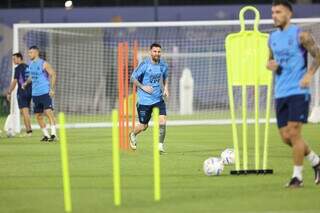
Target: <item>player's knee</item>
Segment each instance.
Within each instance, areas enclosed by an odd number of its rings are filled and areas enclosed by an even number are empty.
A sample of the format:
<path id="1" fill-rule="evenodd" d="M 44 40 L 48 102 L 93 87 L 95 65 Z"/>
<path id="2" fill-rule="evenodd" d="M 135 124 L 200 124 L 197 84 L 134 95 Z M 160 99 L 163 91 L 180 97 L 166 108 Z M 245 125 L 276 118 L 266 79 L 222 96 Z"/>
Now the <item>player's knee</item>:
<path id="1" fill-rule="evenodd" d="M 36 119 L 41 120 L 43 118 L 42 115 L 43 114 L 37 113 L 35 115 Z"/>
<path id="2" fill-rule="evenodd" d="M 288 130 L 288 135 L 291 142 L 295 140 L 300 137 L 300 133 L 299 129 L 296 125 L 292 125 Z"/>
<path id="3" fill-rule="evenodd" d="M 21 109 L 21 112 L 24 118 L 25 116 L 25 118 L 28 117 L 29 117 L 29 111 L 25 109 Z"/>
<path id="4" fill-rule="evenodd" d="M 160 120 L 159 123 L 161 125 L 166 125 L 166 121 L 164 120 Z"/>
<path id="5" fill-rule="evenodd" d="M 288 132 L 284 132 L 282 133 L 281 134 L 281 138 L 284 143 L 288 145 L 292 144 L 290 142 L 290 136 Z"/>
<path id="6" fill-rule="evenodd" d="M 47 116 L 49 117 L 53 117 L 53 113 L 52 109 L 47 109 L 44 111 Z"/>
<path id="7" fill-rule="evenodd" d="M 161 125 L 165 125 L 166 123 L 166 117 L 164 116 L 160 116 L 159 119 L 159 124 Z"/>
<path id="8" fill-rule="evenodd" d="M 290 139 L 290 137 L 289 132 L 287 127 L 283 128 L 280 130 L 280 135 L 283 143 L 288 144 L 286 145 L 292 146 Z"/>

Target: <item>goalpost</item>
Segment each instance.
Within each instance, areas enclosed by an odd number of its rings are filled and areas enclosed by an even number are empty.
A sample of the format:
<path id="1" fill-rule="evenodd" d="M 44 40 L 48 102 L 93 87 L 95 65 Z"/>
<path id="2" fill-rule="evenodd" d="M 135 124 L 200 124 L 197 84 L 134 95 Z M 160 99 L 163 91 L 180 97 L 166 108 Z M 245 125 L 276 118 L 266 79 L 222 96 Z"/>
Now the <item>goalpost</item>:
<path id="1" fill-rule="evenodd" d="M 128 75 L 130 76 L 133 70 L 133 55 L 134 42 L 138 42 L 138 58 L 140 62 L 147 55 L 149 45 L 154 42 L 160 43 L 163 48 L 163 57 L 169 65 L 170 96 L 167 103 L 169 119 L 168 125 L 197 125 L 231 124 L 230 120 L 224 40 L 229 33 L 240 31 L 239 20 L 227 21 L 197 21 L 175 22 L 139 22 L 117 23 L 76 23 L 42 24 L 14 24 L 13 35 L 13 52 L 21 52 L 26 59 L 28 46 L 37 45 L 48 62 L 52 64 L 57 73 L 56 96 L 54 100 L 54 107 L 56 112 L 62 111 L 66 113 L 66 127 L 82 128 L 95 127 L 111 127 L 111 110 L 118 107 L 118 44 L 124 42 L 128 44 Z M 311 121 L 319 122 L 320 91 L 319 86 L 320 76 L 318 71 L 311 88 L 312 95 L 311 114 Z M 298 25 L 304 30 L 311 31 L 318 43 L 320 43 L 320 17 L 307 19 L 293 19 L 292 22 Z M 260 31 L 268 33 L 274 30 L 271 20 L 260 20 Z M 263 118 L 265 111 L 266 91 L 262 91 L 260 99 L 261 103 L 260 113 Z M 249 98 L 247 105 L 249 114 L 254 111 L 254 101 Z M 235 89 L 235 105 L 241 105 L 241 97 Z M 129 89 L 125 101 L 131 101 L 132 85 L 130 82 Z M 248 97 L 254 97 L 254 89 L 248 88 Z M 11 106 L 11 114 L 17 114 L 17 107 Z M 14 123 L 19 124 L 21 119 L 16 115 Z M 135 108 L 134 104 L 129 104 L 130 111 Z M 253 25 L 253 20 L 248 20 L 246 24 Z M 242 118 L 239 113 L 238 118 Z"/>

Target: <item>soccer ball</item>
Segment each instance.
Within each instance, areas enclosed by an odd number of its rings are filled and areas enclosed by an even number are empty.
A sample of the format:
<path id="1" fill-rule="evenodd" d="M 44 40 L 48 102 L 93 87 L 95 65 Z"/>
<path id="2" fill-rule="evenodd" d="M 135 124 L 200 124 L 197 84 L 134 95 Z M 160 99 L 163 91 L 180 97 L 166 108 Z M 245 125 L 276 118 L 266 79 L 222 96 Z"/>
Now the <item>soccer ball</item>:
<path id="1" fill-rule="evenodd" d="M 221 159 L 216 157 L 211 157 L 204 161 L 203 166 L 203 168 L 205 175 L 210 176 L 216 175 L 217 176 L 221 174 L 224 168 L 224 165 Z"/>
<path id="2" fill-rule="evenodd" d="M 14 136 L 15 135 L 13 130 L 11 128 L 7 130 L 9 131 L 6 132 L 7 137 L 9 138 Z"/>
<path id="3" fill-rule="evenodd" d="M 221 153 L 221 158 L 223 162 L 223 164 L 227 165 L 232 164 L 236 163 L 235 162 L 235 154 L 234 149 L 231 149 L 229 148 L 225 150 Z"/>

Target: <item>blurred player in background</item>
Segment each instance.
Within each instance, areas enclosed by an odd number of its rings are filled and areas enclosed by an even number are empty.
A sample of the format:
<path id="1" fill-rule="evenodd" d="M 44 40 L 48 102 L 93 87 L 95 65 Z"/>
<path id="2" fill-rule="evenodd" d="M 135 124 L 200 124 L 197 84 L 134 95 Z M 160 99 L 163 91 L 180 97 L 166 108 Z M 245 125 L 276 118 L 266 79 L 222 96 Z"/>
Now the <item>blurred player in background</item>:
<path id="1" fill-rule="evenodd" d="M 45 142 L 47 141 L 51 142 L 57 140 L 56 131 L 56 124 L 54 115 L 53 110 L 52 98 L 54 97 L 55 93 L 56 72 L 49 63 L 39 57 L 40 50 L 37 46 L 33 46 L 29 48 L 28 55 L 31 61 L 28 68 L 31 78 L 30 77 L 24 86 L 28 85 L 28 83 L 32 82 L 32 98 L 34 105 L 34 112 L 39 125 L 41 127 L 44 137 L 40 140 Z M 43 114 L 44 112 L 49 121 L 51 130 L 51 136 L 48 132 L 44 121 Z"/>
<path id="2" fill-rule="evenodd" d="M 161 47 L 158 43 L 153 43 L 150 47 L 150 57 L 144 60 L 134 71 L 131 78 L 133 82 L 138 88 L 138 99 L 137 108 L 139 119 L 139 123 L 130 134 L 130 147 L 135 151 L 137 147 L 137 141 L 136 137 L 140 132 L 144 131 L 148 128 L 148 124 L 151 118 L 152 111 L 154 107 L 158 107 L 160 112 L 159 121 L 160 128 L 159 149 L 160 153 L 164 153 L 164 143 L 166 132 L 166 105 L 162 97 L 169 97 L 168 84 L 168 66 L 164 60 L 160 59 L 161 55 Z"/>
<path id="3" fill-rule="evenodd" d="M 320 51 L 311 34 L 302 30 L 297 26 L 290 23 L 293 11 L 290 3 L 285 0 L 275 0 L 272 6 L 272 17 L 274 24 L 278 29 L 271 34 L 269 39 L 270 57 L 266 67 L 276 73 L 275 78 L 275 99 L 277 123 L 280 135 L 284 143 L 292 147 L 293 153 L 293 161 L 294 165 L 292 177 L 286 187 L 299 187 L 303 186 L 303 178 L 302 173 L 304 156 L 311 164 L 315 173 L 315 183 L 320 185 L 320 163 L 319 156 L 313 151 L 309 147 L 306 142 L 302 137 L 301 133 L 303 124 L 307 123 L 310 98 L 310 93 L 309 88 L 312 78 L 320 64 Z M 308 69 L 307 56 L 309 52 L 313 59 Z"/>
<path id="4" fill-rule="evenodd" d="M 7 93 L 7 100 L 11 102 L 11 95 L 13 90 L 15 89 L 16 85 L 18 85 L 17 95 L 18 105 L 23 118 L 26 131 L 26 136 L 31 136 L 32 134 L 31 124 L 29 110 L 31 105 L 32 91 L 31 85 L 29 85 L 25 88 L 23 89 L 22 87 L 29 77 L 28 69 L 27 68 L 28 66 L 24 63 L 22 54 L 20 53 L 14 53 L 12 56 L 12 60 L 14 65 L 16 65 L 14 75 L 14 77 L 11 83 Z"/>

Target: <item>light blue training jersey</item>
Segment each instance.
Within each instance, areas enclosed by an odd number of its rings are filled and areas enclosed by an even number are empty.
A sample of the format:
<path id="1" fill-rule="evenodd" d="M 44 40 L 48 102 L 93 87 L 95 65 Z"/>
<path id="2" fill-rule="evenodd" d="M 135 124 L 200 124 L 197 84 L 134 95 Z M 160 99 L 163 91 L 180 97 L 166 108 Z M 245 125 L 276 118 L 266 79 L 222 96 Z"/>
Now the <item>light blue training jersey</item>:
<path id="1" fill-rule="evenodd" d="M 139 88 L 137 93 L 138 95 L 138 103 L 142 105 L 152 105 L 159 102 L 163 100 L 162 96 L 163 96 L 162 86 L 161 82 L 162 80 L 166 80 L 168 76 L 168 65 L 163 61 L 165 60 L 160 59 L 159 63 L 153 63 L 151 59 L 147 58 L 142 62 L 139 65 L 133 72 L 131 77 L 132 81 L 135 79 L 139 81 L 142 85 L 146 85 L 154 87 L 153 88 L 153 93 L 151 94 L 148 93 Z"/>
<path id="2" fill-rule="evenodd" d="M 50 90 L 50 83 L 49 79 L 48 74 L 43 68 L 45 62 L 43 59 L 39 58 L 34 60 L 29 63 L 28 70 L 32 79 L 32 96 L 40 96 L 46 94 L 48 94 Z"/>
<path id="3" fill-rule="evenodd" d="M 289 27 L 283 30 L 279 29 L 271 33 L 269 39 L 269 46 L 272 51 L 274 59 L 282 68 L 281 74 L 275 76 L 275 98 L 281 98 L 290 96 L 294 95 L 305 94 L 309 94 L 309 88 L 300 88 L 300 82 L 307 70 L 307 52 L 305 48 L 300 44 L 300 40 L 299 36 L 301 31 L 299 27 L 295 25 L 290 25 Z"/>

